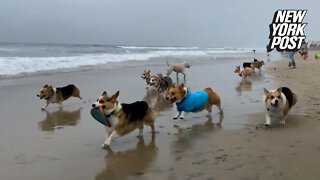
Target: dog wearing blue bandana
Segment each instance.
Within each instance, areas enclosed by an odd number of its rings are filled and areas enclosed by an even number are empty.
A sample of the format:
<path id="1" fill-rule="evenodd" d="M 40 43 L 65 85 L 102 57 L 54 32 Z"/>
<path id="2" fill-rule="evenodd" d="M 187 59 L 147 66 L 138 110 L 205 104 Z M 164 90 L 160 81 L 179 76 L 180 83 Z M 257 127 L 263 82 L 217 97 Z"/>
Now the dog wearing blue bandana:
<path id="1" fill-rule="evenodd" d="M 185 113 L 194 112 L 199 112 L 205 109 L 208 111 L 208 116 L 212 117 L 211 116 L 212 110 L 212 106 L 215 105 L 219 108 L 221 116 L 223 113 L 223 111 L 221 107 L 221 103 L 220 96 L 210 88 L 207 88 L 202 91 L 193 92 L 193 93 L 184 86 L 184 84 L 180 84 L 182 85 L 174 85 L 170 88 L 168 98 L 171 102 L 172 103 L 176 102 L 177 111 L 178 111 L 177 115 L 172 118 L 175 119 L 184 119 Z"/>

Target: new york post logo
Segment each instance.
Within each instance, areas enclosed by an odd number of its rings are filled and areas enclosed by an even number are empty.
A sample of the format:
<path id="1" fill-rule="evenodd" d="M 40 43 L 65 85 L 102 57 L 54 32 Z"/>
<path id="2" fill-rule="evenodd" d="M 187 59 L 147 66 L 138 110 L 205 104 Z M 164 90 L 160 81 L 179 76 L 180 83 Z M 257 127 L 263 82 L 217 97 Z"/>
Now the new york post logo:
<path id="1" fill-rule="evenodd" d="M 274 13 L 273 23 L 269 25 L 270 33 L 269 37 L 270 41 L 267 47 L 267 51 L 270 52 L 275 48 L 278 51 L 298 51 L 301 47 L 302 42 L 306 39 L 305 32 L 304 34 L 304 29 L 307 24 L 308 23 L 302 23 L 303 20 L 307 12 L 307 10 L 279 10 Z"/>

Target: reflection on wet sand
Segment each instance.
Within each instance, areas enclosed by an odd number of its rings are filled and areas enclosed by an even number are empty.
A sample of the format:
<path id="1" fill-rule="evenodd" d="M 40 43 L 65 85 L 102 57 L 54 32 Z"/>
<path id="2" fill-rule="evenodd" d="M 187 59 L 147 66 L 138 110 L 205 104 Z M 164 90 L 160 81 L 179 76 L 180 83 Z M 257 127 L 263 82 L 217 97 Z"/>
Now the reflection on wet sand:
<path id="1" fill-rule="evenodd" d="M 100 173 L 96 175 L 95 179 L 98 180 L 112 179 L 113 180 L 122 180 L 126 179 L 130 176 L 136 176 L 143 173 L 151 164 L 155 159 L 158 153 L 158 149 L 155 143 L 155 135 L 152 135 L 152 139 L 149 144 L 145 144 L 143 137 L 139 137 L 139 141 L 134 149 L 130 149 L 122 152 L 113 152 L 109 147 L 108 152 L 105 158 L 106 163 L 106 167 Z"/>
<path id="2" fill-rule="evenodd" d="M 240 94 L 244 91 L 251 91 L 252 89 L 252 82 L 249 80 L 245 78 L 244 79 L 243 78 L 235 88 L 236 92 L 240 93 Z"/>
<path id="3" fill-rule="evenodd" d="M 45 110 L 46 114 L 46 118 L 42 121 L 38 123 L 39 127 L 42 131 L 54 131 L 57 127 L 64 126 L 76 126 L 81 116 L 80 115 L 81 110 L 82 108 L 77 109 L 79 110 L 70 111 L 66 111 L 62 109 L 64 108 L 59 108 L 58 110 L 51 112 L 47 112 L 49 111 Z"/>
<path id="4" fill-rule="evenodd" d="M 184 149 L 192 147 L 195 143 L 194 141 L 196 141 L 200 138 L 204 138 L 201 136 L 205 134 L 205 133 L 212 132 L 217 128 L 222 128 L 222 126 L 223 116 L 219 115 L 219 119 L 217 123 L 214 123 L 212 117 L 207 117 L 208 119 L 205 123 L 192 125 L 192 127 L 184 128 L 178 128 L 177 140 L 173 142 L 172 147 L 175 150 L 184 150 Z"/>
<path id="5" fill-rule="evenodd" d="M 156 89 L 152 88 L 148 88 L 150 89 L 147 89 L 146 94 L 143 99 L 143 100 L 147 102 L 151 108 L 155 110 L 157 113 L 165 111 L 173 107 L 173 104 L 169 101 L 165 99 L 163 95 L 158 93 Z"/>

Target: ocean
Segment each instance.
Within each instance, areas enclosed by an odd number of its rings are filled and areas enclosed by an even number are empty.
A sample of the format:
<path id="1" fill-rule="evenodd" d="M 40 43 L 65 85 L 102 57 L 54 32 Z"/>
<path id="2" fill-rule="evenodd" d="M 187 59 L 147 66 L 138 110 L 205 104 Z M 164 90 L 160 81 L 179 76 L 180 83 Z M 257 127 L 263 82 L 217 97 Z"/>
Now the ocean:
<path id="1" fill-rule="evenodd" d="M 48 73 L 65 72 L 103 68 L 113 68 L 118 66 L 131 65 L 140 65 L 151 63 L 155 65 L 164 64 L 166 58 L 170 61 L 192 61 L 209 60 L 211 61 L 225 59 L 223 60 L 238 58 L 249 61 L 253 60 L 254 57 L 261 57 L 265 56 L 265 49 L 261 48 L 238 48 L 226 47 L 220 48 L 186 47 L 153 47 L 131 46 L 92 45 L 74 45 L 52 44 L 36 44 L 14 43 L 0 43 L 0 78 L 20 77 L 40 73 Z M 256 49 L 256 54 L 253 54 L 253 49 Z"/>

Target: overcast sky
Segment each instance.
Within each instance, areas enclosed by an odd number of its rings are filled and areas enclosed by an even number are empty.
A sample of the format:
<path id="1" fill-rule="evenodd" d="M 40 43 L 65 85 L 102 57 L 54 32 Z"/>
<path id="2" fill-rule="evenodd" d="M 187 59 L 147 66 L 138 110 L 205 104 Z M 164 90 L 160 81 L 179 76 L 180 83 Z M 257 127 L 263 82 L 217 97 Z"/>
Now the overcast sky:
<path id="1" fill-rule="evenodd" d="M 308 22 L 305 31 L 308 40 L 320 40 L 320 0 L 218 0 L 102 0 L 0 0 L 0 42 L 26 42 L 49 43 L 88 44 L 126 45 L 147 46 L 189 46 L 212 47 L 264 47 L 268 44 L 269 25 L 272 21 L 274 12 L 279 9 L 308 9 L 304 22 Z"/>

